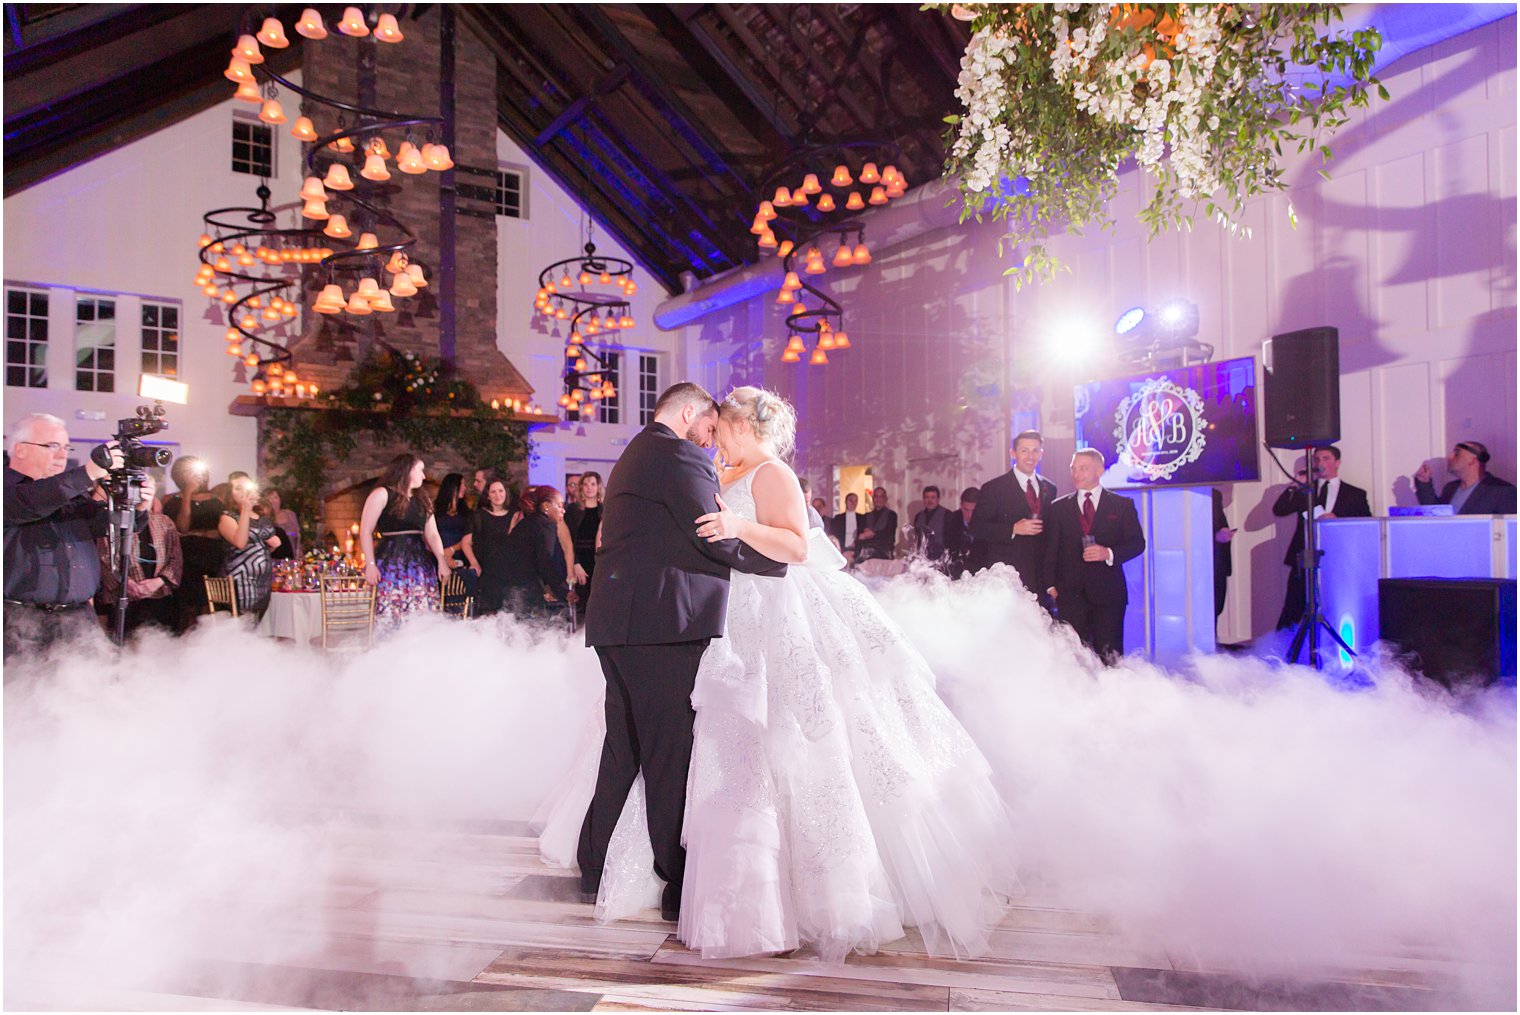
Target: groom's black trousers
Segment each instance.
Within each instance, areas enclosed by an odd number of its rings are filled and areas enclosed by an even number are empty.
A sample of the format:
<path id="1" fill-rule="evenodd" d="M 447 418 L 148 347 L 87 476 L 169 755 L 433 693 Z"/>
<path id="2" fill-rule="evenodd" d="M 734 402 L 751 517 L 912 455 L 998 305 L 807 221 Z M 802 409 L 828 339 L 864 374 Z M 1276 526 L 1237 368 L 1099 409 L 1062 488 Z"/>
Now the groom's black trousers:
<path id="1" fill-rule="evenodd" d="M 672 644 L 596 647 L 606 681 L 606 732 L 594 796 L 583 825 L 577 851 L 583 891 L 595 892 L 599 887 L 609 843 L 633 783 L 641 768 L 645 779 L 647 818 L 656 874 L 667 883 L 665 898 L 668 903 L 679 899 L 685 864 L 685 851 L 681 844 L 687 781 L 693 742 L 694 711 L 690 701 L 700 661 L 710 639 Z"/>

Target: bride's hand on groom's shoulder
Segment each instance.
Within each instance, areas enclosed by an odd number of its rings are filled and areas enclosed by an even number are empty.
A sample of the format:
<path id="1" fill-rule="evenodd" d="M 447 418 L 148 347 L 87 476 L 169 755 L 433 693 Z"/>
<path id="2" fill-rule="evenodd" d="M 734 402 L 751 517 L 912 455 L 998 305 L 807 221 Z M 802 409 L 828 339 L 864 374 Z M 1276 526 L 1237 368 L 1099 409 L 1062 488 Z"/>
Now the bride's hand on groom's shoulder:
<path id="1" fill-rule="evenodd" d="M 742 519 L 723 503 L 721 495 L 715 494 L 714 499 L 719 510 L 696 518 L 697 534 L 711 542 L 734 538 L 741 538 Z"/>

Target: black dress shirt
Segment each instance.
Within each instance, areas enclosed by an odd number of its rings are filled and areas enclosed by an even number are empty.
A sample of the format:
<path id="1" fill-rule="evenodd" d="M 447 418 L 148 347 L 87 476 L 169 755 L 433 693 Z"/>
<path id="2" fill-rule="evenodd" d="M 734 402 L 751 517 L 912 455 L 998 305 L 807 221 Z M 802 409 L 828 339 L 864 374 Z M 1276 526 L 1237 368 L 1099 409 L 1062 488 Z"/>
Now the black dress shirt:
<path id="1" fill-rule="evenodd" d="M 109 534 L 110 522 L 106 505 L 89 497 L 94 485 L 84 466 L 78 466 L 46 479 L 34 480 L 8 467 L 4 471 L 4 598 L 39 605 L 84 604 L 97 592 L 101 576 L 96 540 Z M 135 520 L 138 531 L 146 527 L 146 512 L 140 512 Z"/>

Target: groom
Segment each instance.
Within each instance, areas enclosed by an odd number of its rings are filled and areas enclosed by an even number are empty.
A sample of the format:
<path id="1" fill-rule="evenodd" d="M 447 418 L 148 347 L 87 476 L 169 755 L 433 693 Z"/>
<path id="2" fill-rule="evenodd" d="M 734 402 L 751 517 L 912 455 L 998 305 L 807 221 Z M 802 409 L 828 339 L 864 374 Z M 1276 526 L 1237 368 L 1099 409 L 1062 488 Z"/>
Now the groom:
<path id="1" fill-rule="evenodd" d="M 606 681 L 606 733 L 594 797 L 582 828 L 578 849 L 582 892 L 595 901 L 610 839 L 636 776 L 642 770 L 645 781 L 648 823 L 656 874 L 666 882 L 661 907 L 663 919 L 678 919 L 685 858 L 681 837 L 695 716 L 690 701 L 699 664 L 709 641 L 724 634 L 731 567 L 750 573 L 784 575 L 786 568 L 735 540 L 708 542 L 697 535 L 695 519 L 714 510 L 720 485 L 704 448 L 711 447 L 719 411 L 713 397 L 698 385 L 683 381 L 664 392 L 656 404 L 653 422 L 630 441 L 606 482 L 600 547 L 586 618 L 586 643 L 597 651 Z"/>

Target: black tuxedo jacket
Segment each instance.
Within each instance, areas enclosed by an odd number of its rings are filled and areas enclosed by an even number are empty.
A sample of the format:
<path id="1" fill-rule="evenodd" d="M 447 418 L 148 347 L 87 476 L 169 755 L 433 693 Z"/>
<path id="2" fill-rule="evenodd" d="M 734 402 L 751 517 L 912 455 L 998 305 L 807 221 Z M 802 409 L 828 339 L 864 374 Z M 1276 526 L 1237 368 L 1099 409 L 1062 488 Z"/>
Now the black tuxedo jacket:
<path id="1" fill-rule="evenodd" d="M 851 549 L 851 545 L 846 543 L 845 525 L 847 512 L 842 512 L 833 516 L 828 523 L 828 533 L 838 541 L 841 550 Z M 858 540 L 859 533 L 867 527 L 865 521 L 865 513 L 855 512 L 856 524 L 855 532 Z"/>
<path id="2" fill-rule="evenodd" d="M 1049 527 L 1039 535 L 1014 537 L 1012 528 L 1016 522 L 1031 517 L 1028 501 L 1014 470 L 1010 470 L 1003 475 L 990 480 L 981 487 L 972 522 L 972 530 L 977 546 L 972 566 L 982 568 L 1001 562 L 1013 566 L 1025 580 L 1025 586 L 1041 594 L 1046 586 L 1043 576 Z M 1046 516 L 1057 495 L 1057 489 L 1051 481 L 1038 474 L 1042 518 Z"/>
<path id="3" fill-rule="evenodd" d="M 749 573 L 781 575 L 787 568 L 733 539 L 710 543 L 697 535 L 695 519 L 716 510 L 717 475 L 703 450 L 660 423 L 652 423 L 629 442 L 607 481 L 602 520 L 602 546 L 592 580 L 586 620 L 587 646 L 648 645 L 695 641 L 724 635 L 730 567 Z"/>
<path id="4" fill-rule="evenodd" d="M 1298 514 L 1295 531 L 1284 559 L 1286 565 L 1297 567 L 1304 544 L 1304 517 L 1306 498 L 1296 486 L 1288 486 L 1274 503 L 1272 511 L 1275 516 L 1282 517 Z M 1371 517 L 1370 504 L 1365 490 L 1341 480 L 1333 512 L 1336 517 Z"/>
<path id="5" fill-rule="evenodd" d="M 1517 514 L 1517 492 L 1515 486 L 1493 475 L 1484 474 L 1457 513 L 1461 515 L 1504 514 Z M 1460 487 L 1460 480 L 1451 480 L 1437 496 L 1432 483 L 1416 481 L 1415 485 L 1418 502 L 1425 505 L 1440 504 L 1450 504 L 1454 495 Z"/>
<path id="6" fill-rule="evenodd" d="M 1091 533 L 1098 544 L 1113 550 L 1113 564 L 1083 561 L 1083 535 L 1080 516 L 1080 491 L 1058 498 L 1042 516 L 1046 518 L 1045 588 L 1054 587 L 1058 591 L 1057 607 L 1063 598 L 1083 592 L 1087 601 L 1095 605 L 1127 605 L 1128 599 L 1123 564 L 1145 552 L 1146 543 L 1134 502 L 1105 489 L 1098 501 Z"/>

